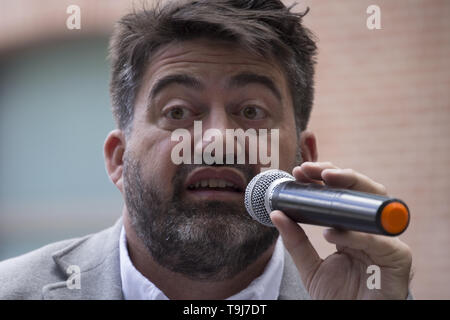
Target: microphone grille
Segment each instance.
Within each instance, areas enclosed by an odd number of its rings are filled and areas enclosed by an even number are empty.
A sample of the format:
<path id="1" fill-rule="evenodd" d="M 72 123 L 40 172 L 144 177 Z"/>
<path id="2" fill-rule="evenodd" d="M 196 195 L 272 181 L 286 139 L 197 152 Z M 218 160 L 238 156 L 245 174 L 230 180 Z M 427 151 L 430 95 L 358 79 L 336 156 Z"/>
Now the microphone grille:
<path id="1" fill-rule="evenodd" d="M 273 169 L 265 171 L 255 176 L 250 182 L 247 186 L 245 193 L 245 206 L 248 212 L 253 219 L 267 226 L 273 227 L 273 225 L 268 212 L 265 205 L 266 192 L 272 182 L 279 179 L 284 178 L 295 180 L 293 176 L 282 170 Z"/>

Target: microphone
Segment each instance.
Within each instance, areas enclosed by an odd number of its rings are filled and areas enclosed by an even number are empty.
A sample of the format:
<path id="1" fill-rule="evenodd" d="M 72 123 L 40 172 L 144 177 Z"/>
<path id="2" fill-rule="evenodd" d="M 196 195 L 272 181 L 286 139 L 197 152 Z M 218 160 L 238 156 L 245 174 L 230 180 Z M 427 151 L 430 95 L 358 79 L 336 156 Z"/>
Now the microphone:
<path id="1" fill-rule="evenodd" d="M 399 199 L 362 192 L 358 192 L 350 190 L 333 188 L 313 183 L 303 183 L 296 181 L 293 176 L 284 171 L 274 169 L 265 171 L 255 176 L 248 185 L 245 192 L 245 207 L 252 218 L 264 225 L 274 227 L 269 215 L 274 210 L 281 210 L 293 220 L 299 223 L 330 227 L 343 230 L 350 230 L 390 236 L 396 236 L 404 232 L 409 225 L 410 215 L 407 205 Z"/>

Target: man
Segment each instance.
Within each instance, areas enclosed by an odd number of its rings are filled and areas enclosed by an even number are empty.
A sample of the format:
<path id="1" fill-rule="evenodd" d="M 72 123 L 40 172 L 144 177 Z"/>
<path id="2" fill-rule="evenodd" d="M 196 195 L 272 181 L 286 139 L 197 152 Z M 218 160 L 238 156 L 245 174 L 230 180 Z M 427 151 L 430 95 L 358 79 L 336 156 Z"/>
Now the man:
<path id="1" fill-rule="evenodd" d="M 300 181 L 326 184 L 332 186 L 386 195 L 385 187 L 361 174 L 348 169 L 342 170 L 327 162 L 318 164 L 315 135 L 306 129 L 312 105 L 315 44 L 309 31 L 301 25 L 302 15 L 293 13 L 278 0 L 213 0 L 167 2 L 150 10 L 133 13 L 122 18 L 115 31 L 110 46 L 112 68 L 111 95 L 118 128 L 107 136 L 104 147 L 106 168 L 111 180 L 123 194 L 125 203 L 121 219 L 110 229 L 82 238 L 55 243 L 20 257 L 2 262 L 0 266 L 0 298 L 57 299 L 384 299 L 407 299 L 411 262 L 410 248 L 398 239 L 347 231 L 326 230 L 323 237 L 336 245 L 337 252 L 324 260 L 320 258 L 300 226 L 279 211 L 271 212 L 271 218 L 276 228 L 266 227 L 251 219 L 243 206 L 243 192 L 250 179 L 262 169 L 261 163 L 230 164 L 218 161 L 212 164 L 173 163 L 173 151 L 177 142 L 171 136 L 175 130 L 184 129 L 191 134 L 191 155 L 202 153 L 212 141 L 194 138 L 195 121 L 201 121 L 203 130 L 214 129 L 225 135 L 227 129 L 276 129 L 282 145 L 278 146 L 279 168 L 291 172 Z M 369 289 L 366 284 L 368 265 L 379 265 L 381 273 L 381 289 Z M 248 159 L 250 151 L 246 144 L 243 149 Z M 76 271 L 68 281 L 68 275 Z"/>

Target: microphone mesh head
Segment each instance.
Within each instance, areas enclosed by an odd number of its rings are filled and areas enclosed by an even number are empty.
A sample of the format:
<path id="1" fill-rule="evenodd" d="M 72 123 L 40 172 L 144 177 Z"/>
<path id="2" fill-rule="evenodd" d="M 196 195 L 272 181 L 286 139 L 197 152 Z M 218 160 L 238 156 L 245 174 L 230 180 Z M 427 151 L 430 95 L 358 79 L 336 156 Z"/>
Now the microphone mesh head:
<path id="1" fill-rule="evenodd" d="M 293 176 L 282 170 L 273 169 L 265 171 L 257 175 L 251 180 L 246 189 L 245 194 L 245 206 L 248 212 L 253 219 L 267 226 L 274 227 L 270 218 L 269 213 L 266 208 L 265 203 L 266 192 L 273 181 L 283 178 L 288 178 L 294 180 L 296 179 Z"/>

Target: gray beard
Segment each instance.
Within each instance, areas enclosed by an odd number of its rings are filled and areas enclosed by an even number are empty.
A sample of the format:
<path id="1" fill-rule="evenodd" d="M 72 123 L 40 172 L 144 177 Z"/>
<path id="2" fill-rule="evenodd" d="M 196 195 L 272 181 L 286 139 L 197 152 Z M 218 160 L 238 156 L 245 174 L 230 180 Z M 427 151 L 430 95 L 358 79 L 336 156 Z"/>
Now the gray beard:
<path id="1" fill-rule="evenodd" d="M 252 219 L 246 211 L 243 203 L 238 204 L 229 202 L 215 201 L 192 202 L 182 199 L 184 182 L 188 174 L 199 165 L 179 165 L 172 181 L 173 193 L 169 200 L 165 200 L 158 190 L 162 190 L 162 184 L 154 181 L 142 181 L 141 164 L 127 153 L 124 158 L 124 182 L 125 200 L 132 226 L 138 236 L 157 263 L 170 270 L 181 274 L 193 280 L 201 280 L 218 281 L 232 278 L 258 259 L 276 240 L 279 234 L 275 228 L 266 227 Z M 226 165 L 242 171 L 248 182 L 256 173 L 253 167 L 245 165 Z"/>

